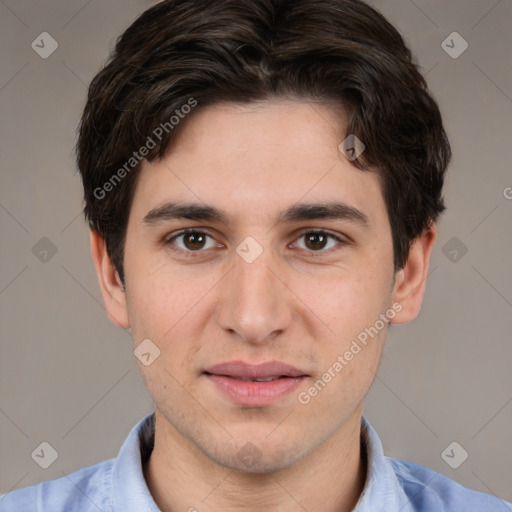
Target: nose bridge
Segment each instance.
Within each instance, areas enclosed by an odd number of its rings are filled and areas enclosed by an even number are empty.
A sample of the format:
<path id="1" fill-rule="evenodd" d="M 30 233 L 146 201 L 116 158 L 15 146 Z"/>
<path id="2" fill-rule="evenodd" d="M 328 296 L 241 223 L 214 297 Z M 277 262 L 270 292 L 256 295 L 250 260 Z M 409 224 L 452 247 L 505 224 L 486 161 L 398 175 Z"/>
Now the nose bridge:
<path id="1" fill-rule="evenodd" d="M 230 279 L 225 281 L 220 297 L 218 320 L 222 328 L 239 334 L 244 340 L 257 343 L 267 340 L 272 333 L 286 329 L 291 319 L 291 314 L 287 300 L 286 289 L 282 282 L 274 274 L 276 265 L 269 249 L 265 249 L 254 261 L 245 260 L 243 256 L 235 255 L 234 267 L 230 275 Z M 240 248 L 244 248 L 243 243 Z"/>

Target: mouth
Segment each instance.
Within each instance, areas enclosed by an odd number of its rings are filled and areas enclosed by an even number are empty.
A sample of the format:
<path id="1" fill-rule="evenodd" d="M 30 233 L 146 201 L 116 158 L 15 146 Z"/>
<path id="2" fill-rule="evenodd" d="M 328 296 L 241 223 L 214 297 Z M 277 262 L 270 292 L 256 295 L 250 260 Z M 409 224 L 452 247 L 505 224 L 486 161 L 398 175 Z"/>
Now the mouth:
<path id="1" fill-rule="evenodd" d="M 306 372 L 288 364 L 277 361 L 272 361 L 256 364 L 252 364 L 241 361 L 233 361 L 219 364 L 206 369 L 205 373 L 213 375 L 225 376 L 235 378 L 242 380 L 257 380 L 276 379 L 286 377 L 296 377 L 307 376 Z"/>
<path id="2" fill-rule="evenodd" d="M 309 376 L 305 372 L 285 363 L 274 361 L 253 365 L 240 361 L 234 361 L 213 366 L 205 371 L 204 375 L 215 385 L 216 389 L 236 403 L 242 405 L 262 406 L 269 405 L 293 391 Z"/>
<path id="3" fill-rule="evenodd" d="M 263 378 L 251 378 L 241 377 L 223 376 L 226 377 L 237 379 L 242 381 L 251 382 L 268 382 L 284 378 L 290 378 L 287 376 L 274 376 Z"/>

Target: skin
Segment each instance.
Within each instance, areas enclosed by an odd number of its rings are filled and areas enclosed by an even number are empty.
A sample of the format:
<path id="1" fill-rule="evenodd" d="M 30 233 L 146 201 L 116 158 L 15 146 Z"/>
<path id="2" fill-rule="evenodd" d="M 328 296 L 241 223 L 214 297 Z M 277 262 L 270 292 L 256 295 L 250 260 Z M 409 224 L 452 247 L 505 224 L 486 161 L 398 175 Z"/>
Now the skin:
<path id="1" fill-rule="evenodd" d="M 413 243 L 406 266 L 394 273 L 391 229 L 377 174 L 357 170 L 338 149 L 346 125 L 343 113 L 325 105 L 288 100 L 275 100 L 249 105 L 218 104 L 195 112 L 187 119 L 165 160 L 143 163 L 129 217 L 124 258 L 125 286 L 121 283 L 99 235 L 91 233 L 92 252 L 109 318 L 118 326 L 132 329 L 134 347 L 148 337 L 159 347 L 161 354 L 149 367 L 138 363 L 145 384 L 156 406 L 155 448 L 143 471 L 150 490 L 162 511 L 273 511 L 322 510 L 326 512 L 352 511 L 364 487 L 366 469 L 359 445 L 363 401 L 376 375 L 387 328 L 382 329 L 308 404 L 301 404 L 296 396 L 317 381 L 350 346 L 351 342 L 396 303 L 402 307 L 390 323 L 409 323 L 420 310 L 431 251 L 436 236 L 435 225 Z M 220 392 L 202 372 L 213 364 L 242 359 L 249 363 L 276 360 L 290 364 L 310 375 L 297 390 L 265 407 L 240 407 Z M 349 219 L 321 219 L 277 223 L 278 213 L 298 202 L 315 203 L 340 200 L 364 213 L 368 220 L 367 226 Z M 222 209 L 229 215 L 229 222 L 177 219 L 143 222 L 148 212 L 168 202 L 198 202 Z M 249 235 L 264 249 L 261 255 L 250 265 L 237 254 L 236 247 Z M 208 235 L 202 245 L 183 237 L 169 241 L 170 236 L 185 228 L 195 228 Z M 236 454 L 249 441 L 260 453 L 249 468 Z M 323 230 L 348 242 L 342 244 L 331 238 L 308 245 L 308 230 Z"/>

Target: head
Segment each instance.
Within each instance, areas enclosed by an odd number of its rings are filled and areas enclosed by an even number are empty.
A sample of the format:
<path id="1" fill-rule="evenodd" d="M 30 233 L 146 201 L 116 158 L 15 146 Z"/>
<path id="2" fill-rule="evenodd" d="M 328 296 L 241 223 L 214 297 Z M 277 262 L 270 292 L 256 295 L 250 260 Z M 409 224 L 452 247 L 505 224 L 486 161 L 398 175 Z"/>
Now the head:
<path id="1" fill-rule="evenodd" d="M 441 185 L 451 155 L 439 110 L 400 35 L 379 12 L 358 0 L 287 1 L 279 0 L 178 0 L 161 2 L 141 15 L 119 39 L 110 60 L 92 81 L 80 128 L 77 155 L 85 193 L 85 214 L 90 226 L 93 253 L 108 313 L 113 323 L 132 330 L 134 346 L 149 338 L 161 354 L 151 365 L 139 367 L 158 411 L 173 429 L 215 462 L 239 468 L 236 452 L 249 440 L 263 454 L 255 472 L 289 466 L 309 453 L 361 413 L 362 402 L 374 378 L 389 324 L 412 321 L 420 309 L 437 220 L 444 209 Z M 307 376 L 294 392 L 266 406 L 239 405 L 223 396 L 204 372 L 211 366 L 234 359 L 254 363 L 276 360 L 298 367 Z M 344 140 L 358 141 L 356 154 L 348 153 Z M 353 354 L 341 370 L 335 364 L 347 351 Z M 292 413 L 284 424 L 273 430 L 286 413 Z"/>

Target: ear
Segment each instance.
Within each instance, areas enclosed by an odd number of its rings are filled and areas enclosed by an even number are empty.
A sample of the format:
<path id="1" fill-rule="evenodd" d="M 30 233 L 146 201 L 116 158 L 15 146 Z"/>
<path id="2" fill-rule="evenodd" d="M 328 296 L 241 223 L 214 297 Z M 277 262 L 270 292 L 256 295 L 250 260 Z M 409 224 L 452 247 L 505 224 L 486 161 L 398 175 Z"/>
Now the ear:
<path id="1" fill-rule="evenodd" d="M 107 251 L 105 241 L 97 231 L 90 230 L 90 238 L 91 252 L 98 276 L 103 299 L 106 307 L 108 317 L 112 323 L 122 328 L 126 329 L 130 327 L 130 323 L 127 308 L 125 290 L 117 271 L 114 266 Z"/>
<path id="2" fill-rule="evenodd" d="M 420 312 L 426 286 L 426 279 L 428 272 L 430 258 L 437 233 L 436 225 L 435 224 L 412 242 L 407 261 L 404 267 L 396 273 L 392 299 L 393 304 L 398 303 L 403 307 L 389 322 L 393 324 L 401 324 L 409 322 L 415 318 Z"/>

